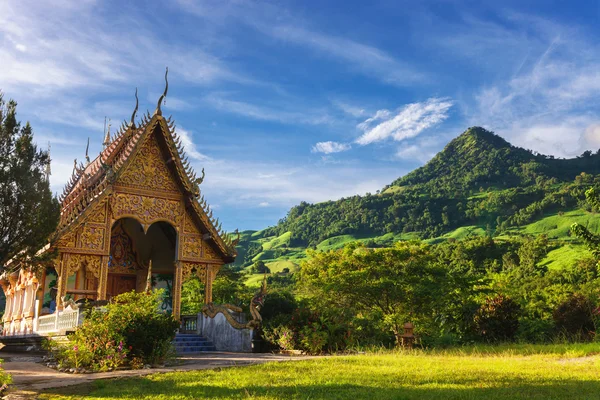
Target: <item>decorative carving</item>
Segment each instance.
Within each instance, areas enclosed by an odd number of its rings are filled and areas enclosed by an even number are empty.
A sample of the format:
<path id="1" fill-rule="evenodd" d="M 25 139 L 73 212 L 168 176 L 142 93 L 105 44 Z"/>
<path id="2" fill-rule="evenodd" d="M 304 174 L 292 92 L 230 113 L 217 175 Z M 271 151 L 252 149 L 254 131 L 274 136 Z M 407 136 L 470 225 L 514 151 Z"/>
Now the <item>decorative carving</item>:
<path id="1" fill-rule="evenodd" d="M 188 262 L 181 262 L 182 270 L 182 281 L 184 282 L 191 278 L 194 274 L 199 277 L 201 281 L 204 281 L 206 277 L 206 265 L 204 264 Z"/>
<path id="2" fill-rule="evenodd" d="M 129 186 L 156 189 L 166 191 L 179 191 L 178 187 L 171 173 L 168 168 L 154 135 L 148 135 L 140 150 L 136 155 L 135 158 L 118 179 L 118 183 L 124 184 Z"/>
<path id="3" fill-rule="evenodd" d="M 212 248 L 211 246 L 207 245 L 204 246 L 204 251 L 203 258 L 211 260 L 220 258 Z"/>
<path id="4" fill-rule="evenodd" d="M 202 240 L 200 236 L 193 236 L 183 236 L 182 239 L 183 243 L 182 248 L 182 258 L 187 259 L 197 259 L 202 258 Z"/>
<path id="5" fill-rule="evenodd" d="M 242 312 L 241 308 L 230 304 L 216 305 L 211 302 L 202 307 L 202 313 L 211 318 L 215 317 L 217 313 L 222 313 L 231 326 L 236 329 L 250 329 L 257 328 L 262 323 L 262 318 L 259 312 L 264 303 L 267 292 L 266 287 L 266 275 L 260 289 L 253 297 L 250 304 L 250 312 L 252 316 L 252 320 L 244 324 L 236 320 L 231 313 L 231 311 L 238 312 Z"/>
<path id="6" fill-rule="evenodd" d="M 106 221 L 106 203 L 102 202 L 104 203 L 101 204 L 90 214 L 89 219 L 90 222 L 105 223 Z"/>
<path id="7" fill-rule="evenodd" d="M 72 248 L 76 247 L 76 230 L 72 230 L 61 236 L 63 237 L 61 237 L 56 243 L 57 247 L 68 248 Z"/>
<path id="8" fill-rule="evenodd" d="M 89 226 L 85 226 L 80 236 L 80 247 L 86 249 L 96 250 L 100 250 L 104 249 L 104 242 L 105 228 L 93 227 Z"/>
<path id="9" fill-rule="evenodd" d="M 87 272 L 91 273 L 94 277 L 99 278 L 100 276 L 102 256 L 95 255 L 75 254 L 68 254 L 68 257 L 65 258 L 65 265 L 62 266 L 66 268 L 66 278 L 76 273 L 84 264 Z"/>
<path id="10" fill-rule="evenodd" d="M 111 234 L 110 257 L 109 256 L 108 267 L 110 272 L 127 273 L 136 273 L 136 270 L 141 269 L 141 268 L 137 260 L 137 256 L 134 250 L 133 242 L 129 236 L 125 231 L 123 226 L 124 222 L 123 220 L 119 220 L 112 229 Z"/>
<path id="11" fill-rule="evenodd" d="M 170 222 L 175 226 L 179 226 L 183 218 L 183 213 L 179 201 L 148 197 L 148 196 L 126 194 L 120 193 L 112 197 L 112 209 L 114 218 L 119 218 L 122 216 L 129 216 L 134 215 L 143 222 L 149 224 L 158 220 L 165 220 Z"/>
<path id="12" fill-rule="evenodd" d="M 199 233 L 190 215 L 186 213 L 184 223 L 184 232 L 187 233 Z"/>

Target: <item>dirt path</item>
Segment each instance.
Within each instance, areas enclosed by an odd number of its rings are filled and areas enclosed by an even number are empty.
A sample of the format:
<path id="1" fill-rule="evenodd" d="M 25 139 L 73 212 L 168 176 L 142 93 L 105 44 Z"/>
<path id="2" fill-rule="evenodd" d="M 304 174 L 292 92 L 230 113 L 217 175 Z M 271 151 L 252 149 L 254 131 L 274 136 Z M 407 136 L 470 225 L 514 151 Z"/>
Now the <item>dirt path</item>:
<path id="1" fill-rule="evenodd" d="M 13 383 L 9 392 L 4 398 L 9 400 L 26 399 L 34 399 L 46 390 L 88 383 L 100 379 L 110 379 L 142 376 L 150 374 L 180 371 L 211 369 L 222 367 L 240 366 L 263 363 L 273 361 L 285 361 L 305 359 L 309 357 L 272 354 L 229 353 L 219 352 L 210 352 L 197 355 L 192 355 L 179 358 L 181 364 L 176 366 L 150 369 L 120 371 L 89 374 L 72 374 L 60 373 L 39 363 L 42 357 L 27 357 L 20 354 L 1 354 L 0 356 L 4 361 L 3 368 L 13 376 Z"/>

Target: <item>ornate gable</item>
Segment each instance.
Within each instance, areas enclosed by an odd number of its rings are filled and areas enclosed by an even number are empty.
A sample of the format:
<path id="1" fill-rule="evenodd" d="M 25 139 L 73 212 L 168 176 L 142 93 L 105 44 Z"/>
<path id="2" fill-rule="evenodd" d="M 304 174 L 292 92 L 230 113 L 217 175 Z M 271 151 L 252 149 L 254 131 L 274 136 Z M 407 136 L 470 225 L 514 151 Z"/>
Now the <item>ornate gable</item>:
<path id="1" fill-rule="evenodd" d="M 180 188 L 177 184 L 162 155 L 155 135 L 151 134 L 146 136 L 137 153 L 131 162 L 117 179 L 117 184 L 139 189 L 164 191 L 173 192 L 179 192 Z"/>
<path id="2" fill-rule="evenodd" d="M 75 163 L 73 175 L 61 197 L 62 208 L 61 219 L 56 236 L 60 247 L 71 247 L 73 242 L 80 244 L 80 236 L 85 232 L 86 237 L 94 239 L 90 245 L 98 252 L 106 251 L 109 242 L 110 222 L 123 217 L 133 217 L 146 225 L 162 220 L 171 222 L 180 232 L 180 255 L 187 260 L 211 258 L 216 261 L 231 262 L 236 257 L 235 245 L 224 231 L 201 194 L 199 186 L 204 178 L 204 170 L 201 179 L 197 177 L 185 155 L 181 141 L 175 132 L 174 120 L 162 116 L 160 105 L 166 93 L 166 88 L 153 115 L 145 113 L 139 127 L 135 123 L 136 108 L 129 124 L 124 123 L 113 139 L 107 137 L 105 148 L 97 158 L 85 165 Z M 100 226 L 105 220 L 107 229 L 102 232 Z M 106 202 L 109 207 L 99 206 Z"/>

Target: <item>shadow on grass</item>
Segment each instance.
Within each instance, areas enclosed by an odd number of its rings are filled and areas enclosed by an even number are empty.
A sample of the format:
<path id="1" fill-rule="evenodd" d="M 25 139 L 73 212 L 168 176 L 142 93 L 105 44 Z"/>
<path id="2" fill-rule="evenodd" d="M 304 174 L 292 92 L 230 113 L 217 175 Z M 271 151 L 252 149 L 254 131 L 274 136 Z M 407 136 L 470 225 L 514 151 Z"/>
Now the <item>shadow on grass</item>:
<path id="1" fill-rule="evenodd" d="M 468 384 L 459 382 L 446 382 L 411 385 L 398 385 L 394 388 L 345 384 L 286 385 L 276 382 L 263 386 L 251 386 L 239 388 L 212 385 L 205 382 L 184 382 L 168 379 L 156 381 L 145 378 L 110 381 L 97 381 L 94 385 L 76 386 L 49 393 L 39 398 L 46 399 L 60 398 L 61 394 L 69 398 L 80 398 L 84 396 L 101 399 L 152 399 L 158 396 L 162 399 L 203 398 L 221 399 L 259 397 L 285 399 L 372 399 L 507 399 L 600 399 L 600 381 L 590 380 L 567 380 L 539 382 L 528 384 L 519 379 L 504 381 L 496 387 L 477 387 L 477 379 L 469 380 Z M 435 387 L 444 385 L 452 385 L 452 387 Z"/>

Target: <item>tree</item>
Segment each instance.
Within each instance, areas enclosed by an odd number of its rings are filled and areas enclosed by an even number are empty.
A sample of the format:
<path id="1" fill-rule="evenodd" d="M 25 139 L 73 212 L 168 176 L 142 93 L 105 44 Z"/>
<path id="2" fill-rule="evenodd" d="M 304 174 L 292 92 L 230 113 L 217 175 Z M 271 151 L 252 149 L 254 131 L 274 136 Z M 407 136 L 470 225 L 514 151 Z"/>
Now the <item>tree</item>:
<path id="1" fill-rule="evenodd" d="M 427 245 L 399 242 L 393 248 L 369 249 L 358 243 L 351 243 L 341 250 L 317 253 L 313 251 L 310 259 L 303 263 L 300 272 L 299 286 L 306 292 L 319 300 L 342 309 L 353 309 L 358 313 L 367 313 L 381 316 L 383 324 L 396 335 L 396 343 L 400 345 L 404 322 L 413 322 L 431 318 L 443 301 L 446 290 L 447 274 L 445 269 L 436 263 Z"/>
<path id="2" fill-rule="evenodd" d="M 600 263 L 600 236 L 592 233 L 584 226 L 577 223 L 571 224 L 571 232 L 576 236 L 583 240 L 584 242 L 593 254 L 597 262 Z M 594 188 L 590 188 L 585 193 L 587 202 L 592 208 L 597 210 L 600 209 L 600 195 Z"/>
<path id="3" fill-rule="evenodd" d="M 16 102 L 12 100 L 5 102 L 0 91 L 0 266 L 18 254 L 25 256 L 33 256 L 47 241 L 50 235 L 55 229 L 58 223 L 59 215 L 59 205 L 57 199 L 51 193 L 49 183 L 45 176 L 45 169 L 50 160 L 48 153 L 37 149 L 33 141 L 33 132 L 29 122 L 22 127 L 16 118 Z"/>
<path id="4" fill-rule="evenodd" d="M 252 272 L 253 273 L 265 274 L 264 273 L 268 274 L 271 272 L 270 270 L 262 260 L 258 260 L 251 268 Z"/>

